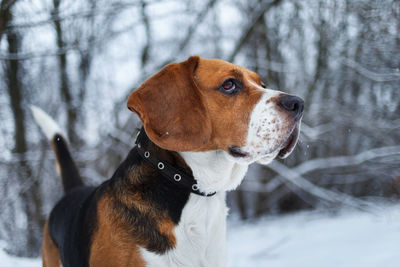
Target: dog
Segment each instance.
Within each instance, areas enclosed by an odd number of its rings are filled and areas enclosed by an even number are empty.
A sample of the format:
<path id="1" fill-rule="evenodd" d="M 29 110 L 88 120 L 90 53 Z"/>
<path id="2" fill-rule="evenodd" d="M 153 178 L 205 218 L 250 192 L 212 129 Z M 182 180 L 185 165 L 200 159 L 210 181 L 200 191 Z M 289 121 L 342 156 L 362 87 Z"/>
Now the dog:
<path id="1" fill-rule="evenodd" d="M 250 164 L 256 162 L 267 164 L 277 157 L 284 158 L 291 153 L 297 142 L 304 106 L 302 98 L 277 91 L 267 89 L 256 73 L 239 66 L 218 59 L 206 59 L 193 55 L 185 61 L 168 65 L 146 81 L 128 97 L 127 108 L 138 115 L 143 125 L 134 147 L 109 180 L 96 187 L 84 186 L 59 126 L 41 109 L 32 106 L 33 115 L 51 143 L 55 152 L 65 194 L 52 210 L 43 230 L 42 257 L 44 267 L 119 266 L 202 266 L 211 267 L 226 266 L 226 223 L 227 209 L 225 199 L 226 192 L 235 189 L 241 182 Z"/>

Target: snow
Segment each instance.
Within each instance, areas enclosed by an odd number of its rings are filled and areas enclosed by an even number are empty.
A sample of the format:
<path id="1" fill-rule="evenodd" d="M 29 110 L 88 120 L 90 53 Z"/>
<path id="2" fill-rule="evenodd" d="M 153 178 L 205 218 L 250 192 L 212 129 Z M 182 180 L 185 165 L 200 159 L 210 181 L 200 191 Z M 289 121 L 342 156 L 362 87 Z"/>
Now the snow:
<path id="1" fill-rule="evenodd" d="M 398 259 L 400 240 L 400 206 L 387 206 L 368 211 L 342 211 L 334 214 L 326 212 L 316 211 L 301 212 L 282 216 L 269 216 L 257 221 L 244 223 L 233 219 L 228 222 L 228 247 L 229 267 L 249 267 L 268 266 L 291 267 L 296 266 L 321 267 L 359 266 L 368 267 L 396 267 L 400 265 Z M 41 267 L 41 259 L 34 259 L 18 258 L 10 256 L 0 249 L 0 266 L 5 267 Z M 5 246 L 0 242 L 0 248 Z"/>
<path id="2" fill-rule="evenodd" d="M 229 267 L 249 266 L 247 267 L 258 266 L 278 267 L 293 266 L 322 266 L 326 267 L 355 266 L 372 267 L 381 266 L 389 267 L 400 266 L 398 257 L 400 245 L 400 206 L 392 206 L 368 212 L 355 212 L 343 211 L 335 215 L 318 212 L 303 212 L 285 216 L 269 217 L 255 223 L 243 224 L 231 223 L 228 228 L 229 260 Z"/>
<path id="3" fill-rule="evenodd" d="M 42 260 L 38 259 L 20 258 L 11 256 L 6 253 L 3 249 L 6 245 L 4 243 L 0 241 L 0 266 L 5 267 L 41 267 L 42 265 L 41 261 Z"/>

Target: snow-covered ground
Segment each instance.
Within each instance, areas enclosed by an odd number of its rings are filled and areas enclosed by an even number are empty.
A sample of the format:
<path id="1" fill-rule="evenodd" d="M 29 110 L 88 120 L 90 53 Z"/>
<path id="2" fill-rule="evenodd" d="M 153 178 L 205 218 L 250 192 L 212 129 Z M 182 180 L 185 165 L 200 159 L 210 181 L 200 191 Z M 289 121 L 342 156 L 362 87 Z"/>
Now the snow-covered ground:
<path id="1" fill-rule="evenodd" d="M 392 206 L 390 207 L 378 208 L 368 212 L 343 211 L 335 215 L 318 212 L 306 212 L 276 217 L 268 217 L 253 224 L 233 223 L 228 228 L 229 256 L 229 267 L 251 267 L 255 266 L 280 267 L 299 267 L 303 266 L 312 267 L 339 267 L 343 266 L 350 267 L 358 266 L 367 267 L 400 267 L 400 206 Z"/>
<path id="2" fill-rule="evenodd" d="M 41 267 L 41 260 L 39 259 L 19 258 L 8 255 L 2 248 L 4 247 L 4 243 L 0 242 L 0 266 L 3 267 Z"/>
<path id="3" fill-rule="evenodd" d="M 400 267 L 400 206 L 388 206 L 368 212 L 343 211 L 334 215 L 321 212 L 304 212 L 281 216 L 268 217 L 253 223 L 244 223 L 232 221 L 228 224 L 229 267 L 271 267 L 275 266 L 284 267 L 299 267 L 303 266 L 312 267 L 330 266 L 338 267 L 342 266 L 351 267 L 357 266 L 368 267 Z M 0 267 L 40 267 L 42 262 L 38 259 L 15 258 L 7 255 L 4 251 L 0 249 Z"/>

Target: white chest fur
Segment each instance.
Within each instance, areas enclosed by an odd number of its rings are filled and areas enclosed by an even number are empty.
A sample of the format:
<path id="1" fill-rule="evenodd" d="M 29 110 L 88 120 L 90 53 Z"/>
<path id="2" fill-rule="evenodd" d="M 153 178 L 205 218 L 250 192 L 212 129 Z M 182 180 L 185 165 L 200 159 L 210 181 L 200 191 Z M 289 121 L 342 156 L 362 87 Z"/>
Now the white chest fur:
<path id="1" fill-rule="evenodd" d="M 177 240 L 177 244 L 176 248 L 162 255 L 155 254 L 142 249 L 142 255 L 149 267 L 193 267 L 226 266 L 226 248 L 225 244 L 226 234 L 226 221 L 227 209 L 225 201 L 225 192 L 221 192 L 211 197 L 204 197 L 193 194 L 191 194 L 189 199 L 183 210 L 179 225 L 175 229 L 175 235 Z"/>
<path id="2" fill-rule="evenodd" d="M 176 248 L 163 255 L 154 254 L 142 249 L 142 254 L 146 262 L 148 267 L 220 267 L 226 266 L 226 223 L 227 209 L 225 199 L 225 191 L 234 189 L 239 185 L 247 170 L 248 165 L 243 165 L 230 160 L 226 152 L 222 151 L 209 151 L 205 152 L 181 152 L 180 154 L 193 171 L 193 174 L 198 183 L 200 190 L 207 193 L 217 192 L 214 196 L 206 197 L 191 194 L 182 212 L 181 219 L 178 225 L 175 229 L 175 235 L 177 240 L 177 244 Z"/>

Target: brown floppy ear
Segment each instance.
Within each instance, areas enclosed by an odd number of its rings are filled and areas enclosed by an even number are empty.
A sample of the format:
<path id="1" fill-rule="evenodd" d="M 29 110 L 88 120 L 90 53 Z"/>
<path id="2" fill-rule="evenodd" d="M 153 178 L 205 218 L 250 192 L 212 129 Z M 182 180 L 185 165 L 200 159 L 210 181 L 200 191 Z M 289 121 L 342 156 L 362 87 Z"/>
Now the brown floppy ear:
<path id="1" fill-rule="evenodd" d="M 192 56 L 186 61 L 179 63 L 173 63 L 168 65 L 158 73 L 151 77 L 129 96 L 127 105 L 130 110 L 138 114 L 150 139 L 157 145 L 165 149 L 175 151 L 197 151 L 209 141 L 211 134 L 211 123 L 202 99 L 202 95 L 194 81 L 194 73 L 200 59 L 198 56 Z"/>

